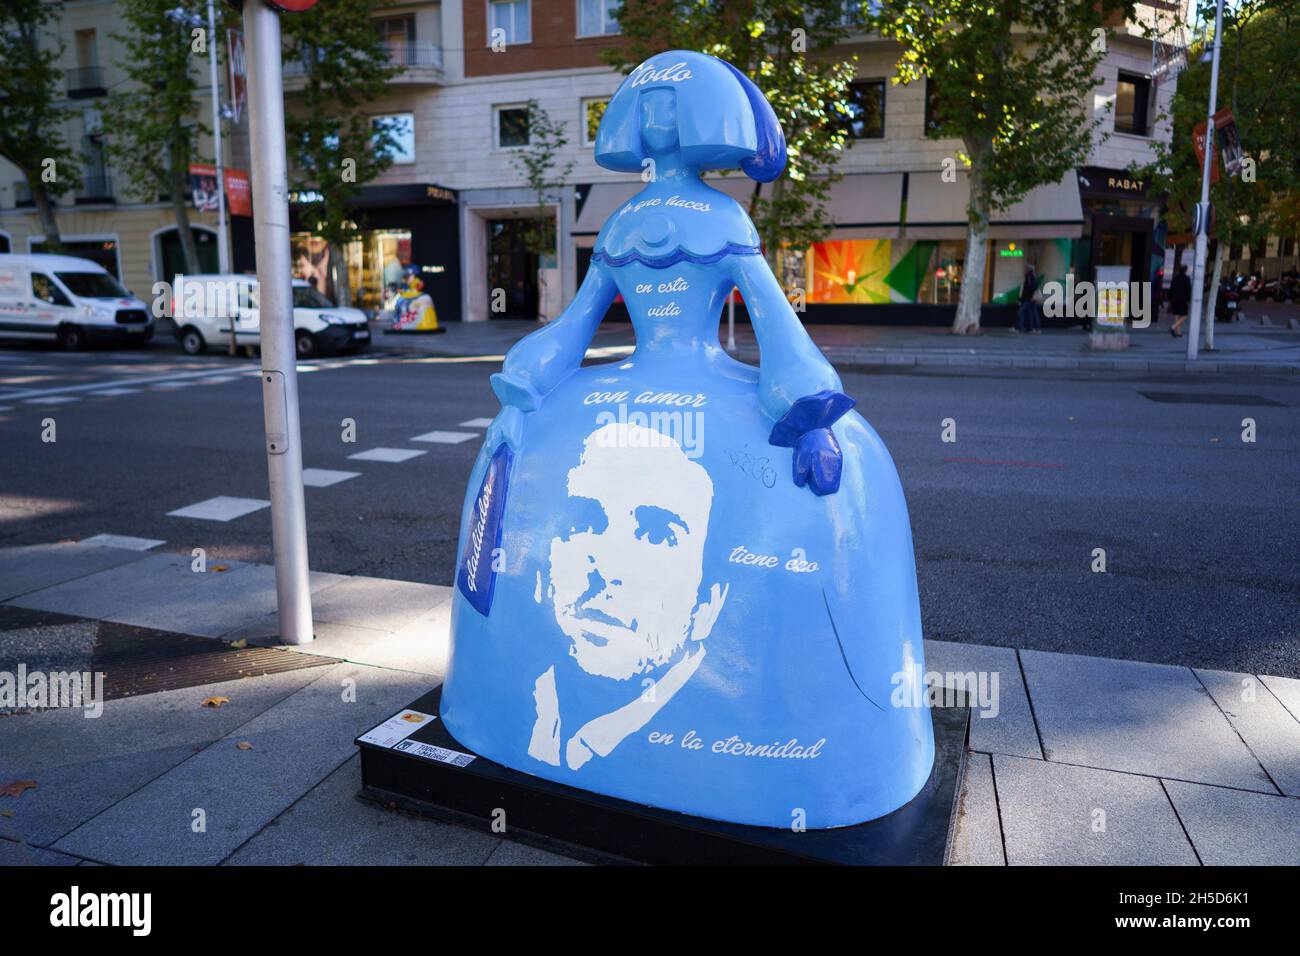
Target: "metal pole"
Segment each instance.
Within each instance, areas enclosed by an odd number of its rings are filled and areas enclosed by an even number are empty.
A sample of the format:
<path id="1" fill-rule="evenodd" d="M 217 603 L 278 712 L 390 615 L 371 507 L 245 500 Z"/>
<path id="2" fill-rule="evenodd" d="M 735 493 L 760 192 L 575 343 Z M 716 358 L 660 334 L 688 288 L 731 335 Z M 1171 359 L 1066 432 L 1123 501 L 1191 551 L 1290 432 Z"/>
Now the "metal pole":
<path id="1" fill-rule="evenodd" d="M 299 645 L 313 640 L 301 451 L 292 294 L 287 174 L 279 17 L 261 0 L 246 0 L 244 11 L 247 57 L 253 205 L 257 264 L 265 435 L 268 462 L 280 635 L 284 644 Z"/>
<path id="2" fill-rule="evenodd" d="M 1214 115 L 1216 111 L 1221 42 L 1223 0 L 1216 0 L 1215 27 L 1202 174 L 1201 199 L 1202 221 L 1196 239 L 1189 323 L 1187 338 L 1187 359 L 1191 361 L 1197 359 L 1204 295 L 1205 268 L 1207 252 L 1208 210 L 1211 176 L 1213 167 L 1215 134 Z M 1208 322 L 1215 321 L 1212 314 Z"/>
<path id="3" fill-rule="evenodd" d="M 219 76 L 217 53 L 217 37 L 214 0 L 207 1 L 208 42 L 216 177 L 218 200 L 218 244 L 219 272 L 224 275 L 230 272 L 224 184 L 224 173 Z M 233 313 L 230 320 L 229 354 L 233 356 L 238 351 L 235 328 L 236 323 Z"/>

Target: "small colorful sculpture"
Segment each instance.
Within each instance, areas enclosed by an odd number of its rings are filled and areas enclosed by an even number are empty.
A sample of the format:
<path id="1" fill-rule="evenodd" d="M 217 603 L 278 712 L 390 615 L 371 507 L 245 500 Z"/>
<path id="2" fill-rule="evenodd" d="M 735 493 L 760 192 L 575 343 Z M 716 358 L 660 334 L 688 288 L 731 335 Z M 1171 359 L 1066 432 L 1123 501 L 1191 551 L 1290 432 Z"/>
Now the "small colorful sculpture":
<path id="1" fill-rule="evenodd" d="M 730 64 L 698 53 L 675 51 L 655 56 L 632 71 L 611 100 L 598 132 L 595 159 L 609 169 L 653 176 L 602 228 L 582 287 L 563 315 L 514 346 L 491 385 L 502 404 L 474 468 L 463 511 L 449 666 L 440 707 L 449 732 L 478 754 L 520 771 L 627 800 L 715 819 L 773 827 L 835 828 L 879 817 L 910 801 L 930 775 L 934 751 L 930 716 L 924 705 L 922 636 L 910 529 L 903 492 L 888 452 L 806 333 L 762 255 L 757 233 L 741 206 L 700 180 L 702 170 L 739 168 L 758 181 L 771 181 L 785 168 L 785 144 L 774 113 L 757 88 Z M 621 293 L 638 338 L 635 353 L 621 361 L 580 368 L 585 351 L 610 303 Z M 758 369 L 733 360 L 718 345 L 719 312 L 734 286 L 744 297 L 762 355 Z"/>
<path id="2" fill-rule="evenodd" d="M 424 284 L 417 267 L 409 265 L 406 269 L 406 287 L 400 290 L 390 306 L 394 316 L 391 331 L 402 332 L 437 332 L 442 330 L 439 326 L 436 311 L 432 297 L 424 289 Z"/>

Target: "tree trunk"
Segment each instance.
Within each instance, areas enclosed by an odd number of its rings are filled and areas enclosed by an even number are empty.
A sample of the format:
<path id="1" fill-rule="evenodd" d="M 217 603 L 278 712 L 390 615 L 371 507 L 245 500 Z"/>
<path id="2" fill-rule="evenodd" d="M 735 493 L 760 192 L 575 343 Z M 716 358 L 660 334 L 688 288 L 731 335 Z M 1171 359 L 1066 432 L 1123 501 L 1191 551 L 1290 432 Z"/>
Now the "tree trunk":
<path id="1" fill-rule="evenodd" d="M 329 245 L 330 266 L 333 276 L 336 299 L 336 305 L 340 307 L 352 307 L 352 295 L 350 285 L 350 277 L 344 253 L 344 247 L 332 241 Z"/>
<path id="2" fill-rule="evenodd" d="M 1217 242 L 1214 249 L 1214 263 L 1210 287 L 1206 295 L 1203 309 L 1204 349 L 1208 351 L 1214 351 L 1214 337 L 1215 313 L 1220 284 L 1225 244 Z"/>
<path id="3" fill-rule="evenodd" d="M 44 235 L 45 248 L 47 252 L 58 253 L 63 251 L 63 246 L 50 194 L 38 177 L 27 179 L 32 184 L 31 191 Z"/>
<path id="4" fill-rule="evenodd" d="M 975 334 L 979 333 L 986 261 L 989 213 L 983 187 L 983 168 L 991 149 L 991 143 L 976 149 L 968 147 L 972 160 L 970 175 L 970 209 L 973 213 L 968 224 L 966 255 L 958 308 L 952 328 L 953 334 Z"/>
<path id="5" fill-rule="evenodd" d="M 170 196 L 183 254 L 185 273 L 191 275 L 200 274 L 202 270 L 188 212 L 187 202 L 188 192 L 188 170 L 172 163 L 170 170 Z M 173 281 L 170 275 L 166 280 Z"/>

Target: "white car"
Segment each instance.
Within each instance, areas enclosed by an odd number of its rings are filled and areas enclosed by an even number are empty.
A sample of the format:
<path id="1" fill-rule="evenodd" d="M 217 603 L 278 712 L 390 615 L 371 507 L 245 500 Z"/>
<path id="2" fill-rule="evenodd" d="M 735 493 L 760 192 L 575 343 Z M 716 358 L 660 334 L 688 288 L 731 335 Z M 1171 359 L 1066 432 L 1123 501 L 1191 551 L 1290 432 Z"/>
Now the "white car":
<path id="1" fill-rule="evenodd" d="M 209 348 L 222 349 L 229 343 L 233 321 L 235 344 L 239 346 L 260 346 L 259 289 L 255 276 L 234 274 L 176 275 L 172 287 L 172 313 L 178 342 L 187 354 L 198 354 Z M 296 350 L 299 358 L 308 358 L 322 353 L 361 350 L 369 345 L 371 336 L 366 316 L 359 309 L 338 307 L 304 280 L 294 279 L 292 285 Z"/>
<path id="2" fill-rule="evenodd" d="M 55 340 L 66 350 L 81 349 L 91 342 L 105 340 L 141 344 L 153 337 L 154 322 L 147 305 L 129 292 L 99 264 L 87 259 L 49 254 L 0 254 L 0 336 L 38 340 Z"/>

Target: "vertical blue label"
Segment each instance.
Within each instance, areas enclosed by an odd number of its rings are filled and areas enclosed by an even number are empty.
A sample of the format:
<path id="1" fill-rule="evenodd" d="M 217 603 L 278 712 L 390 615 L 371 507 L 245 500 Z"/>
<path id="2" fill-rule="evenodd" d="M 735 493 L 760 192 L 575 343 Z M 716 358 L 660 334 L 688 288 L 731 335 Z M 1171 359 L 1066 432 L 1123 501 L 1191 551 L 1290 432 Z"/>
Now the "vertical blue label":
<path id="1" fill-rule="evenodd" d="M 494 567 L 496 553 L 500 546 L 504 508 L 513 456 L 509 447 L 503 443 L 493 454 L 476 497 L 470 517 L 470 527 L 458 574 L 458 587 L 474 608 L 486 617 L 490 613 L 496 575 Z"/>

